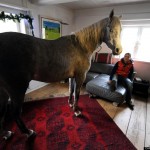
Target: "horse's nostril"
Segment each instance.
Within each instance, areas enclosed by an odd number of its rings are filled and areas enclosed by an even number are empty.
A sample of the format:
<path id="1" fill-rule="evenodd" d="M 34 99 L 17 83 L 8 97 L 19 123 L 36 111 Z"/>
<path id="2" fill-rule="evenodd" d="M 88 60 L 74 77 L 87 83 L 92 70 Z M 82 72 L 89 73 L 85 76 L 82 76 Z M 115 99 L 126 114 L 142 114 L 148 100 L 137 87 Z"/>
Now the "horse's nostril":
<path id="1" fill-rule="evenodd" d="M 119 52 L 119 48 L 116 48 L 116 52 L 118 53 Z"/>

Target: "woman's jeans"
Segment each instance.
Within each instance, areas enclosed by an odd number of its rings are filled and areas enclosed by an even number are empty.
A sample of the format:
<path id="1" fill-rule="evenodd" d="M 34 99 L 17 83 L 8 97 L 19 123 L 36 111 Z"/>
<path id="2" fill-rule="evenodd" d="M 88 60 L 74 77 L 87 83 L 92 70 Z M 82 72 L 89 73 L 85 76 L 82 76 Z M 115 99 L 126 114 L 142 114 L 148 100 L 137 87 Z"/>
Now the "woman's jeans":
<path id="1" fill-rule="evenodd" d="M 124 86 L 126 90 L 126 98 L 125 96 L 126 103 L 130 103 L 131 102 L 131 98 L 132 94 L 133 85 L 130 79 L 129 78 L 125 78 L 119 75 L 114 74 L 116 75 L 114 75 L 112 80 L 115 80 L 116 82 L 116 88 L 118 83 Z"/>

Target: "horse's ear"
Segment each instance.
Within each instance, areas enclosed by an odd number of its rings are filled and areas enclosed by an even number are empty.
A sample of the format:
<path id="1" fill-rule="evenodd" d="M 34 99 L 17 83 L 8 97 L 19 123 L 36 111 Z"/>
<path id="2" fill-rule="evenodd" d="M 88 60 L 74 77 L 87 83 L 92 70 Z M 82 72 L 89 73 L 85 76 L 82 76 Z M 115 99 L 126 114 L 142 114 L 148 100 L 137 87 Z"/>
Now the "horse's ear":
<path id="1" fill-rule="evenodd" d="M 112 11 L 110 13 L 109 18 L 111 22 L 114 15 L 114 9 L 112 9 Z"/>

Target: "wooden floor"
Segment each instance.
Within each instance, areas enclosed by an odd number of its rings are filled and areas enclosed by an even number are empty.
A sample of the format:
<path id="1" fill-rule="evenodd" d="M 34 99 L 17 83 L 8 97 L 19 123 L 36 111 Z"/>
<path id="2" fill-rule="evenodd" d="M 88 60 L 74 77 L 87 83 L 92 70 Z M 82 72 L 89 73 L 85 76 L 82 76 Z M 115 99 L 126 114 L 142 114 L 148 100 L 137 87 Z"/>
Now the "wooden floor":
<path id="1" fill-rule="evenodd" d="M 134 101 L 135 107 L 134 111 L 132 111 L 123 104 L 119 107 L 112 106 L 112 102 L 109 102 L 105 100 L 99 99 L 97 99 L 98 103 L 101 105 L 114 121 L 127 137 L 133 144 L 138 150 L 143 150 L 144 146 L 150 148 L 150 98 L 145 98 L 134 95 L 133 96 L 132 100 Z M 58 97 L 67 96 L 69 95 L 68 90 L 68 84 L 66 83 L 52 83 L 42 88 L 27 94 L 26 93 L 25 101 L 38 100 L 45 99 L 51 97 Z M 81 94 L 84 94 L 88 92 L 86 92 L 84 86 L 81 91 Z"/>

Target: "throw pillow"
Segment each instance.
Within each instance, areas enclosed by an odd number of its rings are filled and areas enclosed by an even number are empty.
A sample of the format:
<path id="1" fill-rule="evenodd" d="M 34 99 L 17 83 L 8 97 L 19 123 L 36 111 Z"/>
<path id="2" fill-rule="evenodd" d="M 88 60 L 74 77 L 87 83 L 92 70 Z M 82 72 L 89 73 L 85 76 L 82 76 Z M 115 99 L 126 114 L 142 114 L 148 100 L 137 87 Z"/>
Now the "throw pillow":
<path id="1" fill-rule="evenodd" d="M 95 54 L 95 58 L 94 62 L 104 63 L 109 64 L 113 63 L 112 62 L 112 53 L 97 53 Z"/>

